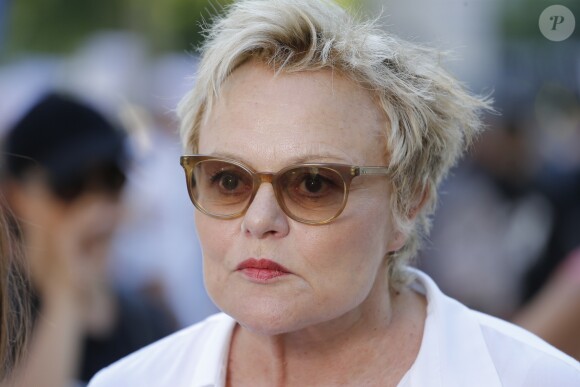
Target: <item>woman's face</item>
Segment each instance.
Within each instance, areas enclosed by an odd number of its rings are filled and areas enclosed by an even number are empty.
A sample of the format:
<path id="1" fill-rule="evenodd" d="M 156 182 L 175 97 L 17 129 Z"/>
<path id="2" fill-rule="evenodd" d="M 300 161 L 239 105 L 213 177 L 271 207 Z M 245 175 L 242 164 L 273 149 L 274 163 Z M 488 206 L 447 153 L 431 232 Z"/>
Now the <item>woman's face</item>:
<path id="1" fill-rule="evenodd" d="M 389 184 L 386 176 L 364 176 L 353 179 L 347 204 L 342 214 L 330 224 L 316 226 L 299 223 L 286 216 L 277 203 L 271 183 L 263 183 L 244 216 L 230 220 L 221 220 L 196 212 L 196 223 L 203 251 L 205 284 L 211 297 L 217 306 L 251 331 L 267 334 L 291 332 L 355 313 L 369 301 L 372 288 L 387 281 L 384 261 L 386 253 L 400 247 L 401 242 L 393 228 L 389 206 Z M 276 172 L 287 166 L 302 162 L 323 162 L 368 166 L 385 165 L 383 130 L 385 119 L 373 101 L 371 94 L 343 76 L 327 70 L 276 75 L 264 65 L 251 61 L 236 69 L 223 86 L 221 95 L 206 123 L 200 130 L 199 153 L 238 159 L 258 172 Z M 240 265 L 253 259 L 271 261 L 283 266 L 289 273 L 275 277 L 257 275 L 259 270 L 241 270 Z"/>

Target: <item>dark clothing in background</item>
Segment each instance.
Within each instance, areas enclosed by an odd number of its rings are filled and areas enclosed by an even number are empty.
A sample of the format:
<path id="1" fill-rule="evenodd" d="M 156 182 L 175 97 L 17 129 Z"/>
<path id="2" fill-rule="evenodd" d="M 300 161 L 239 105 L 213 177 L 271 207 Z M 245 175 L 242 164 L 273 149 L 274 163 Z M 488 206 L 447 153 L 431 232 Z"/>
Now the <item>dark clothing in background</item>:
<path id="1" fill-rule="evenodd" d="M 175 328 L 172 319 L 167 316 L 163 310 L 150 302 L 142 296 L 125 292 L 118 294 L 119 310 L 118 321 L 114 330 L 111 335 L 103 339 L 86 337 L 84 341 L 83 357 L 80 380 L 88 382 L 96 372 L 123 357 L 173 332 Z"/>
<path id="2" fill-rule="evenodd" d="M 580 246 L 580 170 L 563 172 L 553 168 L 546 168 L 542 173 L 524 178 L 494 174 L 476 163 L 465 163 L 444 182 L 441 191 L 440 202 L 430 239 L 421 253 L 421 267 L 432 276 L 446 293 L 475 309 L 507 319 L 512 318 L 513 314 L 543 288 L 571 252 Z"/>
<path id="3" fill-rule="evenodd" d="M 159 307 L 140 294 L 121 291 L 116 292 L 118 313 L 115 326 L 110 334 L 102 338 L 84 337 L 78 380 L 87 383 L 98 371 L 125 356 L 137 350 L 174 332 L 176 327 L 173 319 L 165 312 L 163 308 Z M 38 299 L 34 302 L 38 305 L 34 309 L 38 314 L 41 306 Z"/>

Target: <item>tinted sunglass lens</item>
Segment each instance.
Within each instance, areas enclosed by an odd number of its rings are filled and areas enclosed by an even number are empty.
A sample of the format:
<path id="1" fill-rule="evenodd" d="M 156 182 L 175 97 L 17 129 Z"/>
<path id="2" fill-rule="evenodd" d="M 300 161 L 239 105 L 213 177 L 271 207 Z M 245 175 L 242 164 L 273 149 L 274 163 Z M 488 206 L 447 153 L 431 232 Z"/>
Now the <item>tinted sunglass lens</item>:
<path id="1" fill-rule="evenodd" d="M 253 185 L 253 180 L 251 174 L 243 168 L 235 164 L 229 162 L 217 160 L 206 160 L 197 163 L 193 169 L 191 188 L 193 198 L 198 206 L 209 214 L 226 217 L 237 214 L 244 210 L 252 193 Z"/>
<path id="2" fill-rule="evenodd" d="M 336 171 L 330 168 L 322 167 L 308 167 L 304 166 L 291 169 L 285 172 L 280 178 L 278 182 L 281 187 L 283 201 L 288 211 L 298 219 L 314 222 L 322 222 L 334 217 L 342 209 L 345 193 L 345 184 L 341 175 Z"/>

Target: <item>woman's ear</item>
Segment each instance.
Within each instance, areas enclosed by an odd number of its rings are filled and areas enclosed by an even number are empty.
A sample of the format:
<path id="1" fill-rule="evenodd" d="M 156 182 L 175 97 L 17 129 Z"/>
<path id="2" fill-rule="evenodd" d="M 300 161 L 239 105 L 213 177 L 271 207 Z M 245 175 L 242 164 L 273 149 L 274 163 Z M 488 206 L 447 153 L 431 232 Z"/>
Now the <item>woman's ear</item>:
<path id="1" fill-rule="evenodd" d="M 398 229 L 395 233 L 394 237 L 389 242 L 387 247 L 388 249 L 388 254 L 391 255 L 395 254 L 397 252 L 401 249 L 402 249 L 407 239 L 407 235 L 403 232 L 399 230 Z"/>
<path id="2" fill-rule="evenodd" d="M 416 196 L 414 205 L 411 208 L 408 214 L 408 220 L 414 220 L 421 211 L 426 204 L 430 195 L 431 189 L 430 184 L 426 184 L 424 188 L 420 194 Z"/>
<path id="3" fill-rule="evenodd" d="M 410 209 L 407 215 L 407 221 L 414 221 L 428 201 L 430 194 L 430 185 L 426 185 L 422 192 L 418 195 L 417 195 L 413 205 Z M 389 254 L 394 254 L 404 246 L 409 236 L 404 232 L 400 230 L 396 230 L 394 238 L 389 242 L 388 248 Z"/>

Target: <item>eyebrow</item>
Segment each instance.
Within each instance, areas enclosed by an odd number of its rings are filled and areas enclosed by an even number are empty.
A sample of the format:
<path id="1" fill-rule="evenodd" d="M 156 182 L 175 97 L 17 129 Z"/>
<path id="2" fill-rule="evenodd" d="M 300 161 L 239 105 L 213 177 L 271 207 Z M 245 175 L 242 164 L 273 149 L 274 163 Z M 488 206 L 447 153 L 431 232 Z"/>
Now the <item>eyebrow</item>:
<path id="1" fill-rule="evenodd" d="M 320 153 L 299 155 L 292 157 L 287 160 L 287 165 L 291 165 L 312 162 L 330 162 L 349 165 L 353 163 L 340 159 L 337 155 L 326 152 Z M 222 157 L 240 161 L 249 166 L 253 166 L 251 162 L 247 160 L 241 155 L 234 154 L 227 152 L 216 152 L 210 155 L 213 156 Z"/>

